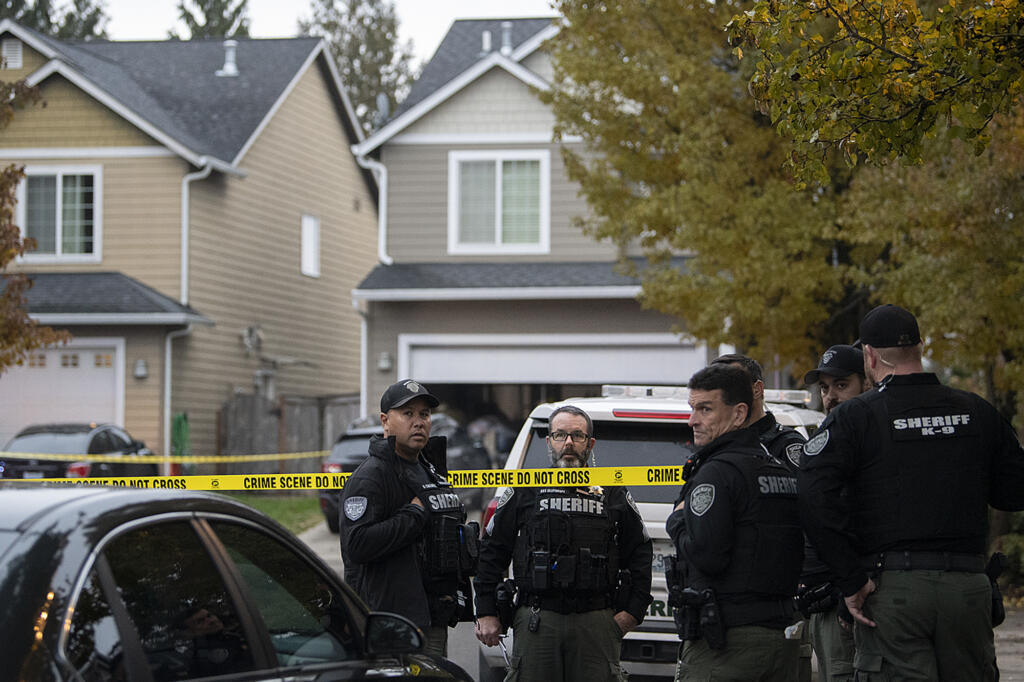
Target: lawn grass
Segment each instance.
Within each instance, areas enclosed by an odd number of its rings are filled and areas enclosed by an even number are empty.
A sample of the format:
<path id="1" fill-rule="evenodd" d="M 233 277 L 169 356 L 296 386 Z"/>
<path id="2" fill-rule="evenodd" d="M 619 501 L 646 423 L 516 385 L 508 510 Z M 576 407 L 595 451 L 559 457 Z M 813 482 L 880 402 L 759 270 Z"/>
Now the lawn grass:
<path id="1" fill-rule="evenodd" d="M 323 520 L 323 515 L 319 506 L 319 497 L 315 494 L 281 494 L 269 493 L 229 493 L 230 496 L 258 510 L 275 519 L 293 533 L 297 534 L 314 526 Z"/>

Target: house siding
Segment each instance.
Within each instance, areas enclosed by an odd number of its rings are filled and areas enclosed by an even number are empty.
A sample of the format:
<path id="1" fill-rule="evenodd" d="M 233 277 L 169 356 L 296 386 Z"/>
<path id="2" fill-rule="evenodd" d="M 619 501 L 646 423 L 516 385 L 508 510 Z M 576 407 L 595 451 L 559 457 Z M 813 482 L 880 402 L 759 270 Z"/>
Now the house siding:
<path id="1" fill-rule="evenodd" d="M 377 357 L 382 351 L 398 357 L 398 335 L 403 334 L 553 334 L 664 333 L 672 331 L 674 320 L 659 313 L 641 309 L 639 303 L 631 299 L 607 300 L 555 300 L 424 302 L 381 302 L 370 304 L 369 311 L 371 324 L 368 342 L 368 357 Z M 367 403 L 371 410 L 375 401 L 391 383 L 404 377 L 396 377 L 397 366 L 395 362 L 395 368 L 387 372 L 369 368 Z"/>
<path id="2" fill-rule="evenodd" d="M 284 364 L 277 370 L 277 394 L 324 395 L 359 391 L 361 319 L 351 306 L 350 293 L 375 264 L 376 214 L 372 197 L 348 147 L 337 109 L 328 94 L 329 86 L 318 63 L 309 69 L 239 164 L 249 175 L 243 179 L 216 175 L 193 184 L 190 304 L 217 322 L 215 327 L 197 327 L 190 336 L 176 342 L 174 412 L 189 411 L 195 452 L 213 452 L 216 447 L 216 412 L 235 390 L 252 391 L 254 373 L 266 367 L 255 354 L 246 356 L 239 333 L 248 326 L 261 325 L 264 338 L 261 353 L 268 358 L 292 358 L 302 364 Z M 303 213 L 320 218 L 321 277 L 311 278 L 300 274 L 300 223 Z"/>
<path id="3" fill-rule="evenodd" d="M 17 112 L 13 121 L 0 136 L 0 148 L 86 147 L 115 146 L 147 146 L 157 144 L 153 139 L 84 92 L 62 76 L 52 75 L 39 85 L 39 90 L 47 106 L 39 104 Z"/>

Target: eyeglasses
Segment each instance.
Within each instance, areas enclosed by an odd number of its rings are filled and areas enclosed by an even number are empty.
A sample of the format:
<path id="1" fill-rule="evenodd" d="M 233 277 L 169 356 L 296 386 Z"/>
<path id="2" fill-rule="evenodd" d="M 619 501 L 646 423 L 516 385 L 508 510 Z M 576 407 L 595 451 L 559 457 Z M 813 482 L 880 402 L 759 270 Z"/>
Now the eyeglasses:
<path id="1" fill-rule="evenodd" d="M 555 442 L 560 443 L 564 442 L 567 438 L 571 438 L 574 443 L 580 444 L 586 442 L 590 435 L 581 431 L 576 431 L 569 433 L 562 431 L 557 431 L 550 434 L 550 438 Z"/>

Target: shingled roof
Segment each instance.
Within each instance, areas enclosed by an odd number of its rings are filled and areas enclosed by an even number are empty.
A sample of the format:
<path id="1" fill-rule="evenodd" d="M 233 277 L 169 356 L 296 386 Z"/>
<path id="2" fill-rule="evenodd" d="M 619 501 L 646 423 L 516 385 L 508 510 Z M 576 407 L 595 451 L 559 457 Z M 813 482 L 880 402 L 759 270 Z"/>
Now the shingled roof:
<path id="1" fill-rule="evenodd" d="M 238 38 L 236 52 L 238 76 L 217 76 L 225 61 L 225 50 L 222 39 L 182 41 L 59 41 L 5 19 L 0 24 L 0 33 L 10 31 L 51 60 L 29 79 L 38 83 L 56 71 L 82 85 L 90 85 L 170 139 L 159 141 L 176 143 L 196 157 L 207 156 L 234 167 L 241 152 L 295 80 L 324 49 L 319 38 L 267 39 Z M 346 96 L 339 85 L 337 96 L 347 115 L 341 116 L 352 144 L 362 138 Z M 323 67 L 331 70 L 328 58 Z"/>
<path id="2" fill-rule="evenodd" d="M 30 273 L 26 276 L 34 283 L 26 292 L 27 310 L 34 317 L 47 324 L 70 324 L 75 322 L 99 324 L 114 320 L 123 324 L 183 324 L 193 322 L 211 324 L 210 320 L 193 309 L 120 272 L 62 273 Z"/>

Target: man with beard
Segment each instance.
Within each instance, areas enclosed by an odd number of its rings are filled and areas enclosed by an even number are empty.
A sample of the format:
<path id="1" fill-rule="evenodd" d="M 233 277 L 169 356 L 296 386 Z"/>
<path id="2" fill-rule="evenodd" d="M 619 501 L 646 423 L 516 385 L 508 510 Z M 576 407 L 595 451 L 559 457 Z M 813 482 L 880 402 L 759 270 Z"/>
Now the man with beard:
<path id="1" fill-rule="evenodd" d="M 818 557 L 815 549 L 808 540 L 805 544 L 804 566 L 801 581 L 806 594 L 813 594 L 822 596 L 815 603 L 809 604 L 805 611 L 809 616 L 810 641 L 818 661 L 819 678 L 825 682 L 850 682 L 853 678 L 854 642 L 852 631 L 852 619 L 842 604 L 842 592 L 832 584 L 829 569 Z M 849 345 L 833 345 L 822 355 L 818 367 L 805 373 L 805 384 L 818 384 L 824 408 L 828 414 L 840 404 L 864 392 L 870 385 L 865 376 L 862 351 Z"/>
<path id="2" fill-rule="evenodd" d="M 786 467 L 768 453 L 753 427 L 746 427 L 753 397 L 751 377 L 744 369 L 729 364 L 714 364 L 694 374 L 689 383 L 690 422 L 697 448 L 684 468 L 685 485 L 665 527 L 677 551 L 670 591 L 682 643 L 676 680 L 742 680 L 752 682 L 791 682 L 797 678 L 798 648 L 783 633 L 793 620 L 792 600 L 799 579 L 803 544 L 795 479 Z"/>
<path id="3" fill-rule="evenodd" d="M 510 626 L 516 631 L 508 680 L 574 680 L 596 682 L 626 679 L 619 666 L 621 638 L 643 620 L 651 596 L 652 544 L 628 490 L 618 487 L 578 489 L 548 487 L 505 489 L 481 546 L 479 568 L 474 582 L 478 620 L 476 627 L 477 638 L 488 647 L 497 645 L 504 630 Z M 567 404 L 553 411 L 549 420 L 548 450 L 554 467 L 587 467 L 595 442 L 591 418 L 582 410 Z M 498 586 L 512 560 L 517 605 L 511 623 L 499 621 Z"/>

